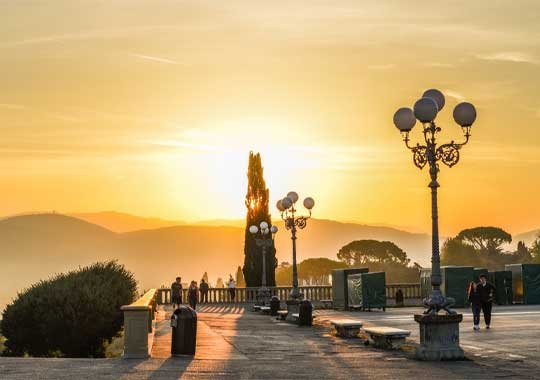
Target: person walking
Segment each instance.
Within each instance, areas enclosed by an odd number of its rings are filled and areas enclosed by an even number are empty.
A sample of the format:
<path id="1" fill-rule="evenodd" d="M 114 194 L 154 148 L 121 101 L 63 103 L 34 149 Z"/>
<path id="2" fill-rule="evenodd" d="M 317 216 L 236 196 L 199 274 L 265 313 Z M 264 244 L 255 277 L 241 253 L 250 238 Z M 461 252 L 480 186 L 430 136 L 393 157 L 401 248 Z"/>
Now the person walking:
<path id="1" fill-rule="evenodd" d="M 486 325 L 486 329 L 490 329 L 492 307 L 495 290 L 494 285 L 487 281 L 485 274 L 481 274 L 479 277 L 480 281 L 477 285 L 477 290 L 480 295 L 481 304 L 481 308 L 484 315 L 484 320 Z"/>
<path id="2" fill-rule="evenodd" d="M 473 315 L 473 330 L 477 332 L 480 328 L 479 325 L 480 321 L 481 299 L 480 293 L 479 293 L 477 284 L 474 282 L 470 282 L 468 289 L 468 299 L 471 304 L 471 308 Z"/>
<path id="3" fill-rule="evenodd" d="M 196 308 L 198 297 L 199 290 L 195 281 L 191 281 L 190 285 L 188 289 L 188 299 L 190 307 L 195 310 Z"/>
<path id="4" fill-rule="evenodd" d="M 179 307 L 182 303 L 182 290 L 183 290 L 181 282 L 181 277 L 176 277 L 176 281 L 172 283 L 171 288 L 171 300 L 173 307 L 174 308 Z"/>
<path id="5" fill-rule="evenodd" d="M 208 302 L 208 298 L 209 286 L 207 282 L 203 279 L 201 279 L 199 290 L 200 289 L 201 300 L 200 298 L 201 303 L 206 303 Z"/>
<path id="6" fill-rule="evenodd" d="M 235 282 L 231 274 L 229 280 L 228 285 L 231 301 L 234 302 L 235 300 Z"/>

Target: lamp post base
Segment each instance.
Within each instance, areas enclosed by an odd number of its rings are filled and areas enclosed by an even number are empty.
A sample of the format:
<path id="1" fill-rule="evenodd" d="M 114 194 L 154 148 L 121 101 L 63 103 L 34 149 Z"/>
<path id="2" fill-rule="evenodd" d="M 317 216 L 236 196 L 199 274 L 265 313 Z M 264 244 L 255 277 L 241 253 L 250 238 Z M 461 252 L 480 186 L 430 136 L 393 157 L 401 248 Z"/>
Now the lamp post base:
<path id="1" fill-rule="evenodd" d="M 289 295 L 289 300 L 301 301 L 303 298 L 303 293 L 301 293 L 298 287 L 293 287 Z"/>
<path id="2" fill-rule="evenodd" d="M 420 328 L 420 345 L 416 350 L 416 358 L 420 360 L 430 361 L 453 360 L 460 360 L 464 359 L 464 353 L 459 344 L 459 324 L 463 319 L 463 314 L 449 314 L 445 315 L 431 314 L 414 315 L 414 317 Z"/>
<path id="3" fill-rule="evenodd" d="M 286 319 L 289 322 L 294 320 L 293 315 L 294 314 L 298 314 L 299 312 L 299 305 L 300 301 L 296 299 L 290 299 L 286 300 L 287 309 L 288 313 Z"/>
<path id="4" fill-rule="evenodd" d="M 270 289 L 266 287 L 260 287 L 257 292 L 257 304 L 263 306 L 268 305 L 272 295 Z"/>

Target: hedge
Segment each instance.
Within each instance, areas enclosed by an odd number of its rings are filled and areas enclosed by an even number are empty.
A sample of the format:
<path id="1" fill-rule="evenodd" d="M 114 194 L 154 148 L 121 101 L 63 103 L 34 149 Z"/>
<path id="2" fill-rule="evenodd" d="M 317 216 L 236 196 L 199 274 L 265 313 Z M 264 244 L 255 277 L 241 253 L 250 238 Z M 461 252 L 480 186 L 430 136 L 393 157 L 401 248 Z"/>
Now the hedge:
<path id="1" fill-rule="evenodd" d="M 130 304 L 135 299 L 137 284 L 132 274 L 114 260 L 95 264 L 66 273 L 57 275 L 48 280 L 43 280 L 18 294 L 16 299 L 4 309 L 0 326 L 1 333 L 6 339 L 3 355 L 7 356 L 76 357 L 105 357 L 105 344 L 118 334 L 123 324 L 123 315 L 120 309 L 121 305 Z"/>

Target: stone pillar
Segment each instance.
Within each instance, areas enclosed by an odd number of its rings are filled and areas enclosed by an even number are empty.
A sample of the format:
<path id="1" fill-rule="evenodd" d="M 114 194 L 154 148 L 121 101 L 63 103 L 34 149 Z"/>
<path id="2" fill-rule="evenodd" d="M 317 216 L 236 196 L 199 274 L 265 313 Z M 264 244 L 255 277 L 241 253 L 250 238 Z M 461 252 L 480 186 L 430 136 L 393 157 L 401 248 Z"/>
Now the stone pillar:
<path id="1" fill-rule="evenodd" d="M 152 320 L 150 319 L 151 311 L 151 307 L 137 306 L 125 306 L 121 308 L 124 312 L 124 349 L 123 358 L 148 358 L 150 352 L 151 346 L 149 343 L 149 334 L 152 330 Z"/>
<path id="2" fill-rule="evenodd" d="M 416 350 L 416 355 L 417 359 L 430 361 L 451 360 L 460 360 L 464 359 L 464 353 L 459 344 L 459 324 L 463 318 L 462 314 L 435 315 L 429 314 L 423 314 L 419 315 L 415 315 L 415 321 L 419 323 L 420 331 L 420 345 Z"/>

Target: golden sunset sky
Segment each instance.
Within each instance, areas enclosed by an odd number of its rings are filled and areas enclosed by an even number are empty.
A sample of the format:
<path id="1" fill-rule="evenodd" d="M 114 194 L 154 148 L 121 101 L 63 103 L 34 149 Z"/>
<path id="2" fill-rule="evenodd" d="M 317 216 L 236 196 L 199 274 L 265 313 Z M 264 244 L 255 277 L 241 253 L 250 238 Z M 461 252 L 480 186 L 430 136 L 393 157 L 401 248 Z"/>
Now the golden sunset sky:
<path id="1" fill-rule="evenodd" d="M 473 102 L 479 112 L 470 143 L 462 150 L 461 162 L 453 169 L 441 168 L 440 219 L 442 234 L 452 234 L 474 225 L 497 225 L 515 233 L 540 227 L 540 42 L 540 1 L 314 1 L 175 1 L 171 0 L 43 1 L 14 1 L 0 1 L 0 215 L 49 210 L 68 212 L 112 210 L 186 221 L 244 217 L 245 174 L 249 150 L 261 151 L 274 210 L 275 201 L 291 189 L 316 198 L 315 217 L 339 220 L 397 225 L 420 231 L 430 231 L 428 173 L 418 171 L 391 120 L 397 107 L 411 106 L 426 88 L 438 88 L 446 94 L 447 104 L 437 119 L 444 130 L 441 142 L 461 138 L 461 131 L 450 118 L 453 107 L 462 99 Z"/>

